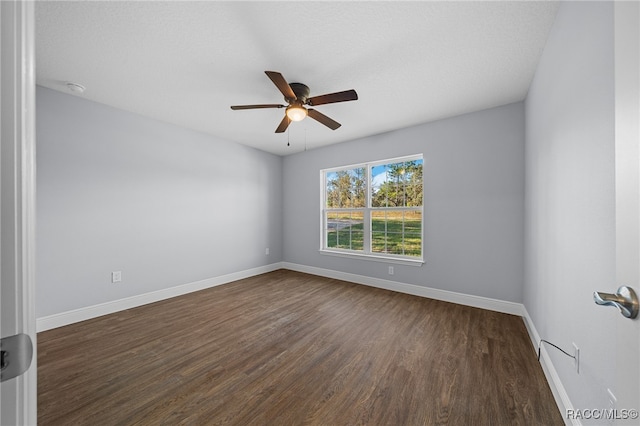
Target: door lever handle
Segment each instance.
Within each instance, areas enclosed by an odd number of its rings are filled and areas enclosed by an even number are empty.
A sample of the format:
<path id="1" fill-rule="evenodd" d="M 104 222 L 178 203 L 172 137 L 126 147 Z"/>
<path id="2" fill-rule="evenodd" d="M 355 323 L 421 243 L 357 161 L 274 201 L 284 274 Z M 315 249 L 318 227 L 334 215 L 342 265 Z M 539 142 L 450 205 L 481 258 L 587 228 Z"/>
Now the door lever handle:
<path id="1" fill-rule="evenodd" d="M 600 292 L 594 292 L 593 294 L 594 302 L 599 305 L 608 306 L 613 306 L 617 307 L 622 315 L 627 318 L 633 319 L 637 317 L 639 310 L 639 303 L 637 295 L 631 287 L 625 286 L 620 286 L 615 294 Z"/>

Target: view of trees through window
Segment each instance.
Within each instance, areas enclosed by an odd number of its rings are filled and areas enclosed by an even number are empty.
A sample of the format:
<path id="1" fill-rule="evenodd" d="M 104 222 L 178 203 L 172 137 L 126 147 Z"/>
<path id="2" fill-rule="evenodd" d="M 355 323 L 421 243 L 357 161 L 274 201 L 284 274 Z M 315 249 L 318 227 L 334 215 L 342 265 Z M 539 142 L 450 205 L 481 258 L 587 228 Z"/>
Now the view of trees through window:
<path id="1" fill-rule="evenodd" d="M 408 160 L 367 164 L 349 168 L 324 172 L 325 187 L 324 226 L 324 248 L 350 250 L 370 254 L 416 257 L 422 257 L 423 159 L 413 157 Z"/>

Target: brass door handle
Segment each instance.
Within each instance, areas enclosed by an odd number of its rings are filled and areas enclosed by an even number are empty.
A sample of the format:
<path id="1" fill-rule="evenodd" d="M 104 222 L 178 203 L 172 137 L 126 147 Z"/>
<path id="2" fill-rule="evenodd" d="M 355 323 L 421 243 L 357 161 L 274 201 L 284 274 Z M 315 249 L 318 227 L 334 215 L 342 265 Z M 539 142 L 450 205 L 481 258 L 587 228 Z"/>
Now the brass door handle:
<path id="1" fill-rule="evenodd" d="M 632 288 L 627 286 L 620 286 L 615 294 L 600 292 L 594 292 L 593 296 L 595 304 L 606 306 L 613 306 L 617 307 L 622 315 L 627 318 L 633 319 L 637 317 L 639 310 L 639 305 L 638 296 Z"/>

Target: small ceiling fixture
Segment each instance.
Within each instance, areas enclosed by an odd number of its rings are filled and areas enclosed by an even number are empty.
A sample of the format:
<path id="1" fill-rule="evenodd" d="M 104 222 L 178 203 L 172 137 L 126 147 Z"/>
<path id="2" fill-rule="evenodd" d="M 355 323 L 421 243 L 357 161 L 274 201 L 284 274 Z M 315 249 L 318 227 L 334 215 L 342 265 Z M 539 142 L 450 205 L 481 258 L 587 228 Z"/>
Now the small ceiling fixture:
<path id="1" fill-rule="evenodd" d="M 69 90 L 75 93 L 79 93 L 77 94 L 83 93 L 86 89 L 84 86 L 76 83 L 71 82 L 67 82 L 66 85 Z"/>

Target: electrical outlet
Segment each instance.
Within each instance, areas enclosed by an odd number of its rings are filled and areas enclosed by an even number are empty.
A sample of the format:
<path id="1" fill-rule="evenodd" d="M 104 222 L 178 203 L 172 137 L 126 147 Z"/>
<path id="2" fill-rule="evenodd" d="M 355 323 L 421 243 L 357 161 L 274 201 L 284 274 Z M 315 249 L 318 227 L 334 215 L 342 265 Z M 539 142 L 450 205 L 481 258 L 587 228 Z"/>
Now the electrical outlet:
<path id="1" fill-rule="evenodd" d="M 265 249 L 265 255 L 269 255 L 270 253 L 270 251 L 268 247 Z"/>
<path id="2" fill-rule="evenodd" d="M 572 343 L 574 348 L 574 364 L 576 369 L 576 373 L 580 374 L 579 373 L 579 365 L 580 355 L 580 351 L 576 344 L 574 343 Z"/>
<path id="3" fill-rule="evenodd" d="M 122 281 L 122 272 L 120 271 L 113 271 L 111 275 L 111 279 L 112 283 L 117 283 Z"/>
<path id="4" fill-rule="evenodd" d="M 390 275 L 394 275 L 394 268 L 393 266 L 389 266 L 388 269 L 388 274 Z"/>

